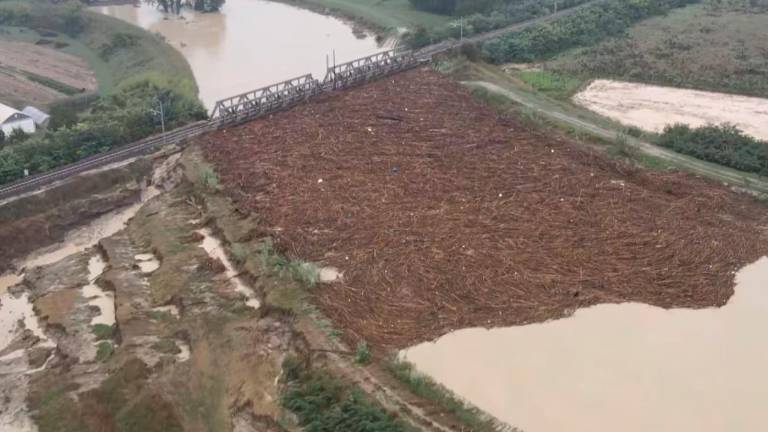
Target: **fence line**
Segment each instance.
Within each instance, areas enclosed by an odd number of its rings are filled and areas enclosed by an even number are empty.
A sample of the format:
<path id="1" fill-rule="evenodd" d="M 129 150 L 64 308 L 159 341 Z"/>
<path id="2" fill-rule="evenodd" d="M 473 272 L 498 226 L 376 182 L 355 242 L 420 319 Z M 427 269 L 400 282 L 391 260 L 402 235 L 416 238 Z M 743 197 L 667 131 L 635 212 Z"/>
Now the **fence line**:
<path id="1" fill-rule="evenodd" d="M 43 187 L 83 172 L 135 157 L 151 153 L 164 146 L 176 144 L 207 132 L 241 123 L 289 108 L 321 94 L 347 88 L 373 80 L 414 67 L 427 59 L 418 58 L 410 51 L 400 51 L 390 50 L 328 67 L 322 83 L 308 74 L 218 101 L 213 108 L 210 119 L 186 125 L 165 133 L 151 136 L 130 144 L 119 147 L 46 172 L 33 175 L 0 187 L 0 201 L 25 193 L 31 192 Z"/>

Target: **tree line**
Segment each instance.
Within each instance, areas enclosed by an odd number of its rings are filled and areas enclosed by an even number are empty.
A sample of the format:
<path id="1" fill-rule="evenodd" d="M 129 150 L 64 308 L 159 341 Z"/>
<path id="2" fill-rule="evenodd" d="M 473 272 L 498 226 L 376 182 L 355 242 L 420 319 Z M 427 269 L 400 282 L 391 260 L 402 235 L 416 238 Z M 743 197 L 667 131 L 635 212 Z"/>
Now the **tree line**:
<path id="1" fill-rule="evenodd" d="M 768 142 L 759 140 L 747 135 L 735 126 L 730 124 L 716 125 L 711 125 L 695 128 L 682 124 L 676 124 L 671 126 L 667 126 L 657 140 L 659 145 L 696 158 L 739 170 L 764 176 L 768 176 Z"/>
<path id="2" fill-rule="evenodd" d="M 528 62 L 546 58 L 570 48 L 592 45 L 611 36 L 622 34 L 633 24 L 649 17 L 664 14 L 673 9 L 700 2 L 697 0 L 605 0 L 580 10 L 573 14 L 549 23 L 543 23 L 518 32 L 509 34 L 485 43 L 482 51 L 488 59 L 494 63 L 513 62 Z"/>
<path id="3" fill-rule="evenodd" d="M 459 21 L 455 21 L 448 24 L 429 29 L 420 27 L 403 35 L 403 42 L 411 48 L 415 49 L 450 38 L 458 38 L 462 35 L 466 37 L 486 32 L 553 13 L 558 10 L 564 10 L 584 3 L 590 0 L 553 0 L 549 1 L 533 0 L 503 0 L 490 2 L 480 2 L 471 9 L 454 9 L 448 14 L 461 17 Z M 426 10 L 434 11 L 427 8 L 421 7 Z"/>

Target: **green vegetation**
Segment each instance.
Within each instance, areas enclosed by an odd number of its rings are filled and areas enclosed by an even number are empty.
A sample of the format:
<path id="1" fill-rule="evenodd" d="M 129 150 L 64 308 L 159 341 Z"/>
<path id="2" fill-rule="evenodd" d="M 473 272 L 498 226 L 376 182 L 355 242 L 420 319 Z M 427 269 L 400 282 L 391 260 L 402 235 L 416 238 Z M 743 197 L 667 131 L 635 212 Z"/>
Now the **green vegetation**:
<path id="1" fill-rule="evenodd" d="M 411 5 L 408 0 L 280 0 L 286 3 L 299 5 L 320 11 L 329 10 L 336 14 L 348 17 L 382 29 L 393 30 L 397 29 L 423 27 L 430 28 L 444 24 L 452 20 L 452 18 L 415 9 Z"/>
<path id="2" fill-rule="evenodd" d="M 103 362 L 107 361 L 111 357 L 114 352 L 114 348 L 111 342 L 103 341 L 99 342 L 97 346 L 96 361 Z"/>
<path id="3" fill-rule="evenodd" d="M 175 355 L 179 354 L 181 351 L 177 344 L 171 339 L 162 339 L 152 345 L 152 348 L 159 352 L 164 354 Z"/>
<path id="4" fill-rule="evenodd" d="M 6 183 L 23 177 L 25 168 L 32 174 L 46 171 L 145 137 L 159 131 L 160 123 L 153 111 L 161 102 L 164 108 L 166 127 L 171 129 L 187 123 L 205 118 L 206 113 L 188 82 L 169 81 L 160 76 L 145 76 L 144 79 L 124 83 L 117 93 L 101 98 L 71 126 L 36 134 L 16 145 L 8 145 L 0 150 L 0 183 Z"/>
<path id="5" fill-rule="evenodd" d="M 419 397 L 435 402 L 458 419 L 474 432 L 495 432 L 497 428 L 493 421 L 484 417 L 480 411 L 465 404 L 449 391 L 426 376 L 417 372 L 411 364 L 405 361 L 393 360 L 386 364 L 388 371 L 412 392 Z"/>
<path id="6" fill-rule="evenodd" d="M 30 80 L 38 83 L 52 89 L 69 96 L 73 96 L 82 92 L 82 90 L 68 85 L 52 79 L 47 77 L 42 76 L 29 72 L 25 72 L 26 77 Z"/>
<path id="7" fill-rule="evenodd" d="M 148 75 L 162 75 L 180 82 L 186 82 L 185 86 L 191 86 L 196 95 L 197 90 L 191 69 L 181 54 L 165 43 L 161 37 L 117 19 L 88 11 L 79 2 L 66 2 L 54 4 L 44 0 L 17 1 L 0 1 L 0 37 L 32 43 L 39 42 L 42 35 L 49 41 L 62 46 L 61 51 L 83 58 L 95 72 L 99 85 L 99 92 L 103 95 L 116 91 L 119 85 L 128 80 L 136 80 Z"/>
<path id="8" fill-rule="evenodd" d="M 204 164 L 204 166 L 201 166 L 199 174 L 200 179 L 199 180 L 200 184 L 209 192 L 215 192 L 219 190 L 220 185 L 219 178 L 213 168 L 210 164 Z"/>
<path id="9" fill-rule="evenodd" d="M 411 429 L 386 412 L 378 405 L 367 399 L 362 391 L 355 387 L 346 385 L 324 370 L 307 370 L 296 359 L 287 359 L 283 366 L 288 383 L 288 387 L 282 398 L 282 405 L 297 415 L 300 425 L 305 432 L 405 432 Z"/>
<path id="10" fill-rule="evenodd" d="M 0 1 L 0 25 L 3 31 L 0 36 L 28 42 L 40 41 L 39 36 L 45 36 L 46 44 L 53 43 L 64 51 L 84 58 L 94 68 L 99 84 L 100 97 L 85 95 L 54 105 L 51 110 L 52 120 L 48 131 L 6 144 L 0 151 L 0 184 L 20 179 L 26 170 L 31 174 L 43 172 L 122 145 L 130 143 L 159 131 L 159 120 L 153 111 L 162 103 L 168 129 L 205 118 L 207 113 L 197 98 L 197 89 L 191 70 L 182 56 L 158 37 L 116 19 L 88 12 L 78 3 L 53 4 L 42 0 L 23 1 Z M 80 93 L 79 89 L 70 88 L 45 77 L 31 76 L 33 80 L 66 94 Z"/>
<path id="11" fill-rule="evenodd" d="M 97 341 L 105 340 L 107 339 L 111 339 L 114 334 L 114 330 L 115 330 L 114 326 L 103 324 L 94 324 L 91 329 L 92 332 L 95 336 Z"/>
<path id="12" fill-rule="evenodd" d="M 423 26 L 403 35 L 403 40 L 406 45 L 412 48 L 419 48 L 445 39 L 471 36 L 551 14 L 555 11 L 555 2 L 543 2 L 539 0 L 494 0 L 459 4 L 453 1 L 454 6 L 437 7 L 435 11 L 440 11 L 447 7 L 446 12 L 454 16 L 454 20 L 439 27 L 428 28 Z M 557 10 L 569 9 L 591 0 L 558 0 L 557 5 Z M 434 0 L 425 1 L 411 1 L 415 3 L 435 3 Z M 455 18 L 461 16 L 461 21 Z"/>
<path id="13" fill-rule="evenodd" d="M 746 135 L 733 125 L 712 125 L 696 128 L 692 128 L 686 125 L 678 124 L 666 127 L 657 142 L 660 146 L 669 148 L 683 154 L 743 171 L 768 176 L 768 142 L 758 140 Z"/>
<path id="14" fill-rule="evenodd" d="M 605 0 L 580 10 L 573 14 L 550 23 L 545 23 L 530 27 L 520 32 L 509 34 L 488 42 L 483 47 L 484 52 L 490 60 L 496 63 L 511 62 L 528 62 L 550 57 L 567 49 L 592 45 L 609 37 L 624 33 L 630 25 L 650 17 L 664 14 L 673 9 L 697 2 L 699 0 Z"/>
<path id="15" fill-rule="evenodd" d="M 271 241 L 268 239 L 259 244 L 259 255 L 262 271 L 269 275 L 275 275 L 281 277 L 286 277 L 296 281 L 306 287 L 311 288 L 315 286 L 319 279 L 319 270 L 315 264 L 299 260 L 292 260 L 276 252 Z"/>
<path id="16" fill-rule="evenodd" d="M 633 26 L 627 33 L 611 38 L 594 46 L 573 50 L 553 60 L 547 67 L 568 74 L 588 78 L 610 78 L 715 91 L 729 92 L 766 97 L 768 93 L 768 58 L 765 54 L 765 48 L 768 44 L 768 8 L 759 8 L 758 2 L 749 2 L 753 7 L 744 7 L 745 2 L 737 2 L 740 6 L 707 0 L 702 4 L 696 4 L 672 11 L 669 15 L 650 19 Z"/>
<path id="17" fill-rule="evenodd" d="M 514 74 L 524 82 L 536 90 L 550 97 L 557 99 L 566 99 L 571 97 L 579 88 L 582 84 L 582 81 L 576 78 L 553 72 L 538 70 L 523 70 Z"/>
<path id="18" fill-rule="evenodd" d="M 371 359 L 370 349 L 366 341 L 360 341 L 356 346 L 354 359 L 357 364 L 365 365 L 369 363 Z"/>

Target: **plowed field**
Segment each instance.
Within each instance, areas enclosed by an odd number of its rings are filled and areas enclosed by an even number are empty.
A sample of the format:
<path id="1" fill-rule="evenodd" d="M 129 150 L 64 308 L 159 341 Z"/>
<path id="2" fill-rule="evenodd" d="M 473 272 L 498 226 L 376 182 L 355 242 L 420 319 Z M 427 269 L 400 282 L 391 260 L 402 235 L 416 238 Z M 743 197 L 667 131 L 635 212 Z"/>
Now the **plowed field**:
<path id="1" fill-rule="evenodd" d="M 314 292 L 316 302 L 353 343 L 361 338 L 383 347 L 402 348 L 462 327 L 515 325 L 561 317 L 577 308 L 599 303 L 635 301 L 666 307 L 703 307 L 724 304 L 733 292 L 733 272 L 768 252 L 766 208 L 717 184 L 680 173 L 646 171 L 587 152 L 565 138 L 544 135 L 483 105 L 458 84 L 422 68 L 318 100 L 280 114 L 205 136 L 207 157 L 215 163 L 226 191 L 241 205 L 261 216 L 263 233 L 273 236 L 278 247 L 290 256 L 335 266 L 344 272 L 343 282 L 319 285 Z"/>

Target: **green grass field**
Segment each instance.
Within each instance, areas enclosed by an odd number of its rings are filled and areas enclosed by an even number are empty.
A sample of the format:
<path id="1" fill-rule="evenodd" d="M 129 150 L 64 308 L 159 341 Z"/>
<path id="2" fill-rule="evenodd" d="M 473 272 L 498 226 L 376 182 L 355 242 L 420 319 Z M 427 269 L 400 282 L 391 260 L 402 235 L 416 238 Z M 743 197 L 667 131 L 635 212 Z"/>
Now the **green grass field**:
<path id="1" fill-rule="evenodd" d="M 419 27 L 431 28 L 445 24 L 454 19 L 453 17 L 429 13 L 412 8 L 408 0 L 281 0 L 285 3 L 294 4 L 315 9 L 329 9 L 343 16 L 369 23 L 384 29 L 414 28 Z"/>
<path id="2" fill-rule="evenodd" d="M 768 93 L 768 56 L 765 51 L 768 46 L 768 12 L 713 11 L 703 3 L 675 10 L 666 16 L 649 19 L 632 27 L 626 37 L 616 37 L 592 47 L 573 50 L 562 55 L 547 64 L 547 68 L 584 79 L 595 78 L 608 78 L 767 97 Z"/>

